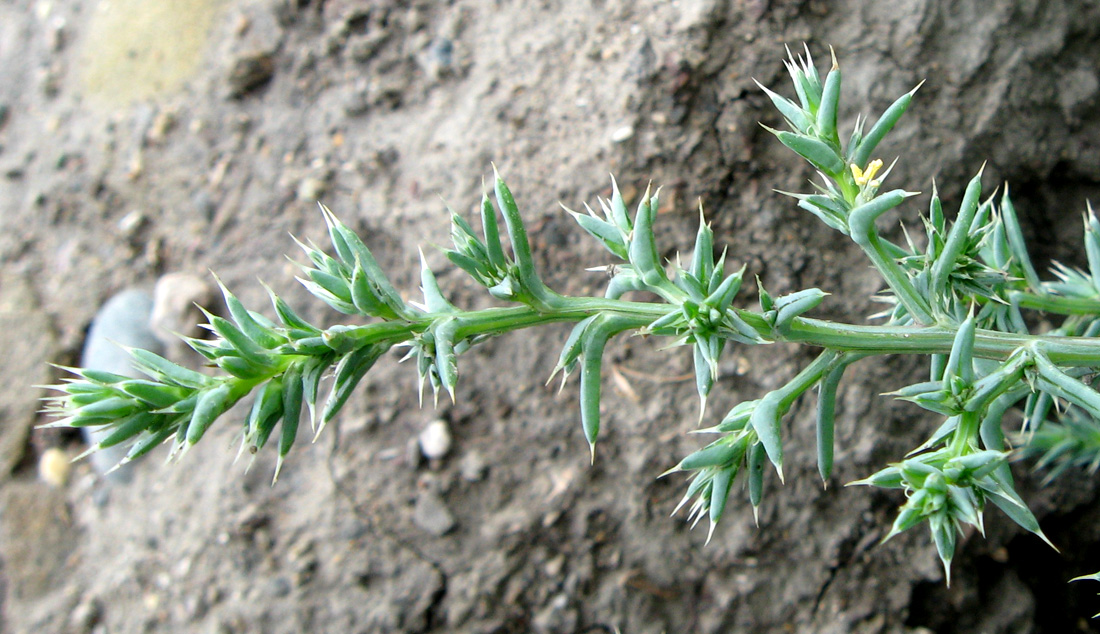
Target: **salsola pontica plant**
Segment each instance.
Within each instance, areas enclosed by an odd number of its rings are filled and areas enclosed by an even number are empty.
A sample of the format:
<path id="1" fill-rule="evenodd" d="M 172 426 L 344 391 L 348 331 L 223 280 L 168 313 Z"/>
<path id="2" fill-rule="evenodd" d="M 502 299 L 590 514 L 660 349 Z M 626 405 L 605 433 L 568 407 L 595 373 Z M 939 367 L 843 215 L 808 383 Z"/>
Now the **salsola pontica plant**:
<path id="1" fill-rule="evenodd" d="M 273 445 L 278 457 L 275 476 L 307 425 L 314 438 L 333 420 L 374 364 L 395 346 L 405 348 L 423 386 L 454 396 L 461 354 L 483 340 L 512 331 L 558 322 L 575 322 L 553 374 L 579 374 L 580 421 L 593 453 L 600 431 L 601 366 L 606 343 L 616 335 L 631 332 L 663 338 L 692 351 L 698 395 L 704 404 L 716 381 L 720 356 L 728 346 L 791 342 L 821 350 L 788 384 L 734 407 L 704 431 L 717 437 L 670 469 L 690 476 L 683 502 L 693 523 L 707 517 L 713 533 L 740 475 L 754 512 L 762 500 L 765 469 L 770 465 L 783 480 L 782 421 L 797 400 L 812 392 L 817 404 L 817 457 L 822 480 L 832 476 L 835 394 L 848 366 L 872 356 L 906 354 L 928 358 L 928 380 L 898 387 L 892 395 L 931 412 L 942 421 L 926 441 L 898 461 L 853 484 L 904 490 L 906 498 L 886 539 L 922 523 L 927 526 L 948 574 L 958 535 L 967 524 L 983 532 L 985 511 L 993 505 L 1026 530 L 1046 539 L 1032 513 L 1016 491 L 1008 462 L 1013 455 L 1001 419 L 1011 407 L 1023 410 L 1023 427 L 1016 442 L 1054 474 L 1081 466 L 1094 470 L 1100 462 L 1100 394 L 1093 385 L 1100 358 L 1100 224 L 1090 210 L 1085 216 L 1086 271 L 1056 266 L 1053 281 L 1042 281 L 1032 265 L 1009 192 L 983 198 L 980 172 L 970 181 L 956 213 L 947 214 L 934 190 L 923 223 L 924 240 L 896 243 L 879 234 L 875 221 L 916 194 L 883 186 L 890 172 L 875 151 L 907 109 L 917 88 L 899 98 L 872 123 L 859 117 L 845 143 L 836 125 L 842 75 L 834 57 L 823 82 L 808 53 L 786 61 L 797 98 L 788 99 L 762 86 L 790 129 L 770 133 L 818 170 L 813 192 L 788 194 L 804 209 L 856 243 L 884 279 L 887 308 L 876 325 L 838 323 L 806 317 L 827 295 L 816 287 L 777 297 L 758 287 L 759 307 L 742 309 L 736 301 L 746 271 L 716 252 L 712 230 L 701 218 L 690 262 L 660 260 L 654 232 L 659 192 L 647 190 L 631 211 L 613 182 L 611 198 L 571 216 L 613 256 L 603 297 L 571 297 L 555 292 L 538 276 L 522 217 L 510 190 L 499 176 L 480 204 L 479 230 L 459 214 L 452 214 L 450 261 L 506 305 L 467 311 L 450 303 L 421 257 L 421 302 L 409 302 L 395 289 L 363 240 L 322 207 L 333 251 L 299 243 L 307 259 L 299 281 L 315 296 L 340 313 L 370 318 L 366 325 L 314 326 L 270 291 L 275 320 L 247 308 L 223 285 L 228 318 L 208 313 L 212 340 L 187 339 L 214 371 L 198 373 L 143 350 L 132 350 L 134 365 L 149 378 L 140 380 L 77 368 L 48 405 L 57 426 L 96 426 L 110 431 L 91 451 L 126 443 L 128 462 L 166 443 L 172 456 L 183 454 L 241 399 L 252 397 L 241 426 L 241 451 L 254 453 Z M 1060 327 L 1033 333 L 1026 314 L 1033 311 L 1064 317 Z"/>

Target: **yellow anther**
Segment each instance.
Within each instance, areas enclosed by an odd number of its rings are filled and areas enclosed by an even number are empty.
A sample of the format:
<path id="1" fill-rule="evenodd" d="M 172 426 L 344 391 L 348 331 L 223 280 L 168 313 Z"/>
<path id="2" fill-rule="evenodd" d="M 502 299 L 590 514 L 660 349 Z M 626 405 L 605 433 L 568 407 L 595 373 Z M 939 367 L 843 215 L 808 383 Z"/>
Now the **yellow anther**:
<path id="1" fill-rule="evenodd" d="M 865 178 L 869 180 L 873 179 L 874 177 L 883 166 L 883 161 L 880 159 L 875 159 L 869 164 L 865 174 Z"/>
<path id="2" fill-rule="evenodd" d="M 862 186 L 866 185 L 870 182 L 873 182 L 873 178 L 881 168 L 884 163 L 879 159 L 875 159 L 867 166 L 866 170 L 859 169 L 859 166 L 853 163 L 850 166 L 854 179 L 857 185 Z"/>
<path id="3" fill-rule="evenodd" d="M 853 175 L 855 181 L 857 185 L 863 185 L 866 181 L 863 172 L 857 164 L 850 164 L 850 169 Z"/>

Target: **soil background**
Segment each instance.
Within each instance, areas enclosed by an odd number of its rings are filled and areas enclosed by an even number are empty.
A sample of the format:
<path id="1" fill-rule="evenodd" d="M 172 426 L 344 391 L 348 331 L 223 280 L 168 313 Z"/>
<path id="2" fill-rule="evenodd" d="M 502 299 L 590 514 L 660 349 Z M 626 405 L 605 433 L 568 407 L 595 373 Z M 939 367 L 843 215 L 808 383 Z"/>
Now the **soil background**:
<path id="1" fill-rule="evenodd" d="M 348 632 L 573 633 L 1054 633 L 1098 631 L 1096 585 L 1066 580 L 1100 569 L 1100 517 L 1095 479 L 1075 474 L 1046 489 L 1019 464 L 1020 485 L 1059 554 L 990 511 L 986 539 L 971 535 L 959 546 L 950 589 L 925 530 L 915 530 L 880 546 L 901 499 L 888 493 L 843 488 L 919 444 L 936 424 L 912 407 L 877 396 L 921 375 L 915 359 L 893 358 L 857 365 L 841 388 L 836 475 L 824 492 L 815 470 L 812 404 L 798 404 L 785 429 L 789 470 L 785 487 L 770 475 L 757 529 L 749 505 L 733 500 L 712 542 L 669 514 L 684 491 L 681 479 L 655 477 L 699 445 L 690 356 L 634 338 L 614 342 L 605 362 L 605 432 L 593 467 L 578 422 L 575 385 L 543 387 L 568 328 L 506 336 L 464 354 L 456 405 L 417 407 L 415 368 L 380 361 L 331 433 L 293 453 L 276 487 L 269 486 L 274 457 L 263 455 L 249 473 L 233 461 L 237 431 L 232 415 L 177 465 L 156 454 L 138 465 L 131 483 L 106 482 L 80 461 L 65 486 L 51 487 L 37 476 L 38 458 L 49 446 L 80 453 L 80 436 L 37 430 L 40 385 L 60 378 L 46 363 L 76 364 L 89 322 L 106 299 L 126 286 L 150 287 L 163 273 L 215 271 L 250 307 L 267 306 L 259 276 L 312 320 L 330 325 L 338 319 L 293 282 L 292 235 L 324 243 L 319 199 L 362 234 L 402 290 L 417 287 L 416 247 L 447 243 L 447 205 L 470 215 L 495 161 L 526 213 L 541 271 L 552 288 L 575 294 L 601 292 L 601 274 L 582 272 L 607 260 L 561 210 L 608 194 L 611 171 L 630 199 L 651 182 L 664 186 L 658 230 L 664 256 L 691 249 L 700 198 L 721 246 L 777 294 L 815 285 L 831 293 L 818 315 L 863 323 L 879 283 L 858 250 L 773 190 L 802 190 L 812 173 L 756 123 L 781 124 L 753 79 L 789 95 L 784 46 L 808 45 L 822 67 L 832 45 L 845 72 L 842 119 L 848 131 L 859 111 L 875 118 L 895 97 L 928 79 L 881 155 L 902 157 L 890 178 L 894 186 L 929 192 L 934 177 L 949 210 L 984 161 L 987 192 L 1008 180 L 1038 261 L 1082 262 L 1080 213 L 1100 196 L 1100 5 L 1086 1 L 994 0 L 792 1 L 456 0 L 445 2 L 302 0 L 0 0 L 0 568 L 5 632 Z M 779 346 L 730 349 L 709 406 L 710 417 L 781 384 L 811 359 L 814 351 Z M 490 306 L 484 293 L 425 249 L 451 299 L 462 306 Z M 419 460 L 415 438 L 437 417 L 447 421 L 455 445 L 442 461 Z M 928 193 L 901 211 L 913 229 Z"/>

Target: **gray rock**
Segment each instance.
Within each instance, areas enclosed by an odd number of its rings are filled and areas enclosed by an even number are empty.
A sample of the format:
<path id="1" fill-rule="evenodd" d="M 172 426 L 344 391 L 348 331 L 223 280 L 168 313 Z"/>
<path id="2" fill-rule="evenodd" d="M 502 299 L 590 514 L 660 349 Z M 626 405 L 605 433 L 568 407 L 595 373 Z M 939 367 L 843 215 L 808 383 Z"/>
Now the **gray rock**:
<path id="1" fill-rule="evenodd" d="M 450 67 L 454 61 L 454 42 L 448 38 L 436 38 L 429 47 L 429 52 L 436 64 L 442 67 Z"/>
<path id="2" fill-rule="evenodd" d="M 440 495 L 431 487 L 426 487 L 419 492 L 416 502 L 413 515 L 413 522 L 417 527 L 434 536 L 439 537 L 444 535 L 454 528 L 456 521 Z"/>
<path id="3" fill-rule="evenodd" d="M 293 588 L 291 581 L 284 576 L 277 576 L 265 582 L 264 590 L 265 594 L 275 598 L 281 598 L 289 595 Z"/>
<path id="4" fill-rule="evenodd" d="M 201 189 L 195 192 L 191 197 L 191 203 L 195 211 L 201 219 L 209 222 L 213 220 L 216 214 L 217 208 L 217 204 L 209 192 Z"/>
<path id="5" fill-rule="evenodd" d="M 343 109 L 346 115 L 350 117 L 359 116 L 365 114 L 370 110 L 372 105 L 368 87 L 365 82 L 363 82 L 349 90 L 343 98 Z"/>
<path id="6" fill-rule="evenodd" d="M 471 450 L 464 455 L 459 463 L 459 469 L 461 477 L 468 482 L 477 482 L 484 478 L 488 466 L 482 454 L 476 450 Z"/>
<path id="7" fill-rule="evenodd" d="M 238 56 L 233 62 L 227 79 L 231 98 L 240 99 L 260 89 L 270 81 L 275 72 L 275 63 L 274 56 L 268 52 L 253 52 Z"/>
<path id="8" fill-rule="evenodd" d="M 150 327 L 150 319 L 153 309 L 153 297 L 147 292 L 136 289 L 129 289 L 116 294 L 100 309 L 92 323 L 85 343 L 81 364 L 85 368 L 100 370 L 137 378 L 142 376 L 134 367 L 130 355 L 122 346 L 146 349 L 158 353 L 163 353 L 163 346 Z M 127 452 L 124 444 L 93 453 L 90 458 L 93 467 L 99 474 L 105 474 L 118 464 Z M 84 427 L 82 431 L 87 442 L 92 445 L 105 437 L 109 431 Z M 130 477 L 129 467 L 125 466 L 109 474 L 114 481 L 128 481 Z"/>

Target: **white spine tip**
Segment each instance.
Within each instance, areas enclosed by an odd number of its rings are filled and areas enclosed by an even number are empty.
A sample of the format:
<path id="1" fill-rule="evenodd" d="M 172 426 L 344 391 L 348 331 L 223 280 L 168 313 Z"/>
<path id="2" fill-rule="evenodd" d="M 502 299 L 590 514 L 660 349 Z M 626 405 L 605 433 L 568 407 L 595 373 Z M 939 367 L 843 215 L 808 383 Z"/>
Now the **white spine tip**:
<path id="1" fill-rule="evenodd" d="M 283 465 L 284 457 L 280 455 L 277 460 L 277 462 L 273 476 L 271 486 L 275 486 L 278 480 Z"/>

